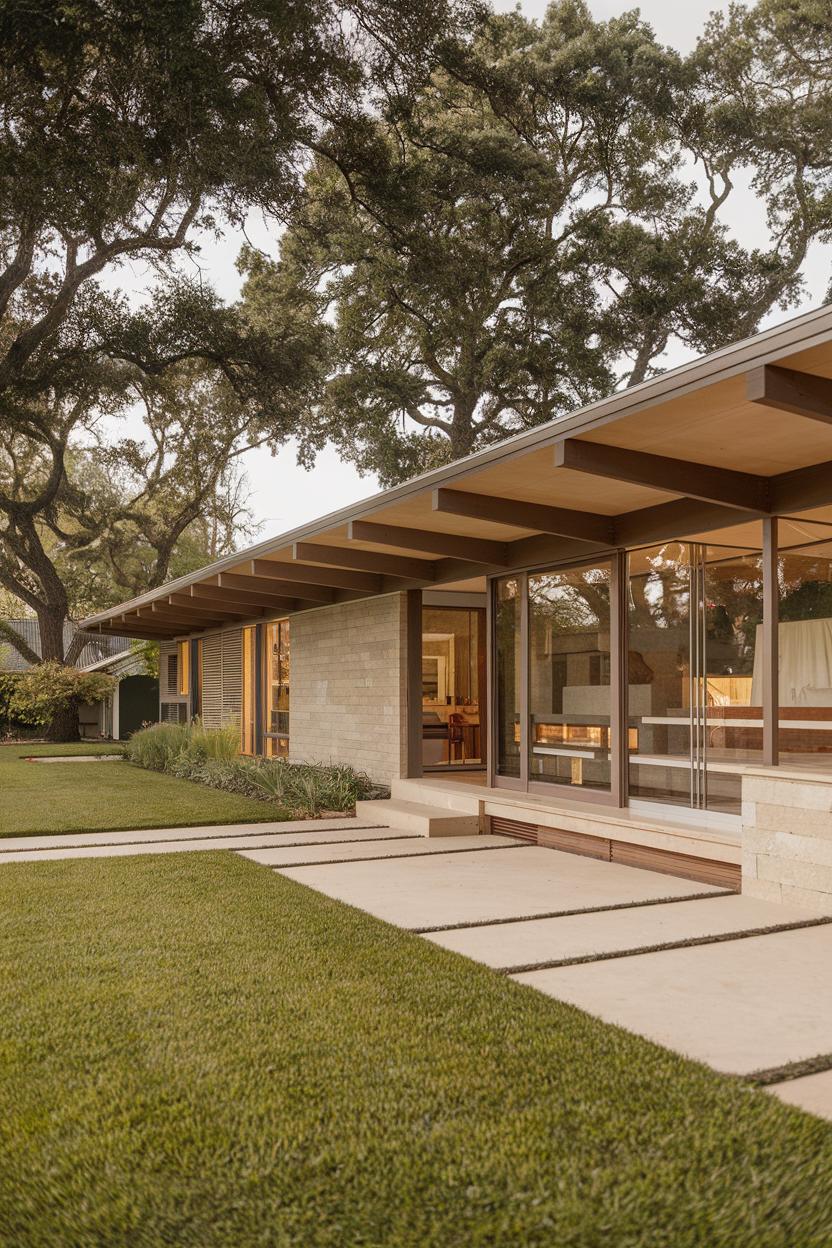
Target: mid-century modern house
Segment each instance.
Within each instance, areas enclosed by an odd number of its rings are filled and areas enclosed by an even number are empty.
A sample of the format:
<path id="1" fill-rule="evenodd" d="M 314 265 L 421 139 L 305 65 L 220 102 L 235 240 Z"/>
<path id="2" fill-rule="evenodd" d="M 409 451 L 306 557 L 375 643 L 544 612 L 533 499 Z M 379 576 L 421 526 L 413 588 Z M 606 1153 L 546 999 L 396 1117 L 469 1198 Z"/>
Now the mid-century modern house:
<path id="1" fill-rule="evenodd" d="M 221 561 L 83 622 L 90 629 L 158 639 L 161 644 L 161 717 L 239 722 L 244 753 L 350 763 L 393 788 L 385 819 L 400 827 L 423 806 L 548 846 L 737 887 L 757 896 L 832 911 L 832 308 L 827 306 Z"/>

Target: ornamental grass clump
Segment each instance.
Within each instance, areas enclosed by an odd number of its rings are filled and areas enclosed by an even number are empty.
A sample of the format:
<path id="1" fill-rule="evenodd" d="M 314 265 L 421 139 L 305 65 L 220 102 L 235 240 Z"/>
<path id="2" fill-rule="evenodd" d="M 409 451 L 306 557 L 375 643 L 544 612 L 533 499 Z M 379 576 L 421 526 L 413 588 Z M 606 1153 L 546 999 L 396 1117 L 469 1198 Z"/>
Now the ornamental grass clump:
<path id="1" fill-rule="evenodd" d="M 233 724 L 217 729 L 208 729 L 197 720 L 190 724 L 156 724 L 139 731 L 128 741 L 125 752 L 128 760 L 136 765 L 276 805 L 281 811 L 300 817 L 353 810 L 357 800 L 382 794 L 367 775 L 343 765 L 293 763 L 280 759 L 257 759 L 239 756 L 239 729 Z"/>

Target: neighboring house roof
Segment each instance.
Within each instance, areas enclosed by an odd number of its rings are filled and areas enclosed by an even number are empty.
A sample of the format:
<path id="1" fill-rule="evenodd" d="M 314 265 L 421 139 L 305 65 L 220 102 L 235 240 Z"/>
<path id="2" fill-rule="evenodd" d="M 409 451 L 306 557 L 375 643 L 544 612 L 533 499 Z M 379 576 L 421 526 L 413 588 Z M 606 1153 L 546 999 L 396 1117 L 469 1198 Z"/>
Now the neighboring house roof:
<path id="1" fill-rule="evenodd" d="M 116 635 L 109 635 L 91 638 L 84 646 L 75 665 L 82 670 L 102 660 L 107 660 L 130 649 L 130 638 Z M 13 644 L 0 635 L 0 671 L 27 671 L 31 664 L 14 648 Z M 27 618 L 4 621 L 21 636 L 26 644 L 37 653 L 41 654 L 39 626 L 37 619 Z M 77 629 L 68 621 L 64 626 L 64 647 L 68 647 Z"/>
<path id="2" fill-rule="evenodd" d="M 221 560 L 82 621 L 84 626 L 110 634 L 127 630 L 150 639 L 171 638 L 257 616 L 291 612 L 402 589 L 464 587 L 470 578 L 559 562 L 680 537 L 691 539 L 746 520 L 832 505 L 832 306 L 826 306 L 604 398 L 573 412 Z"/>
<path id="3" fill-rule="evenodd" d="M 84 666 L 83 670 L 90 672 L 104 672 L 122 679 L 128 676 L 145 674 L 145 665 L 143 656 L 132 649 L 128 648 L 100 659 Z M 117 641 L 116 637 L 108 640 Z"/>

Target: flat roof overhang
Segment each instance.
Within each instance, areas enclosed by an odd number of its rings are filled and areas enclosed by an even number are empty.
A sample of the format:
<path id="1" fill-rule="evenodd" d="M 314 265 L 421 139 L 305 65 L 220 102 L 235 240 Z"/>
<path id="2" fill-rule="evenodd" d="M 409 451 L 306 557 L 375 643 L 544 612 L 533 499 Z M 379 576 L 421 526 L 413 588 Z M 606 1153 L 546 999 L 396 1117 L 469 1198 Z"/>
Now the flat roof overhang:
<path id="1" fill-rule="evenodd" d="M 434 471 L 221 560 L 80 622 L 84 629 L 159 640 L 405 589 L 440 587 L 507 570 L 581 558 L 599 552 L 706 534 L 750 520 L 826 508 L 832 522 L 832 306 L 826 306 Z"/>

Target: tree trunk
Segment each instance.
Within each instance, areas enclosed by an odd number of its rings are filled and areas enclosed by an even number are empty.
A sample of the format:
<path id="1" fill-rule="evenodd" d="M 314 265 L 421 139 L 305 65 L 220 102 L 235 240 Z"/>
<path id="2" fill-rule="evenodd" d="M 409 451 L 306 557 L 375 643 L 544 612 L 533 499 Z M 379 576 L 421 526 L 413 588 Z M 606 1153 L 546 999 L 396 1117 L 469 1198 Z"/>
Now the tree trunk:
<path id="1" fill-rule="evenodd" d="M 65 657 L 64 638 L 64 629 L 65 613 L 63 609 L 53 607 L 37 611 L 40 639 L 40 652 L 42 660 L 55 660 L 62 663 Z"/>
<path id="2" fill-rule="evenodd" d="M 77 703 L 73 701 L 56 713 L 51 722 L 47 727 L 44 734 L 47 740 L 51 742 L 74 742 L 80 740 L 78 709 Z"/>

